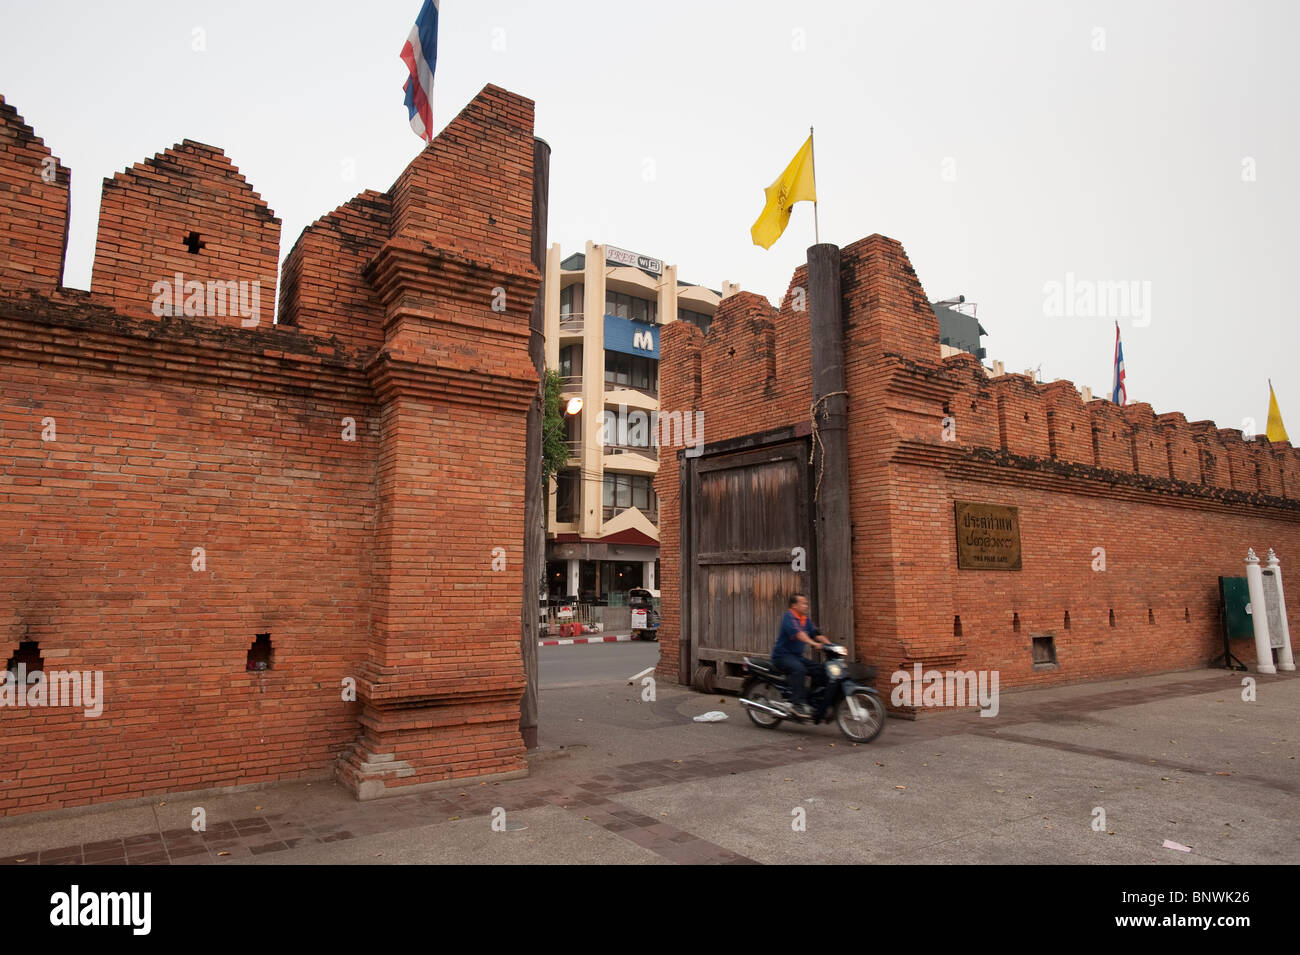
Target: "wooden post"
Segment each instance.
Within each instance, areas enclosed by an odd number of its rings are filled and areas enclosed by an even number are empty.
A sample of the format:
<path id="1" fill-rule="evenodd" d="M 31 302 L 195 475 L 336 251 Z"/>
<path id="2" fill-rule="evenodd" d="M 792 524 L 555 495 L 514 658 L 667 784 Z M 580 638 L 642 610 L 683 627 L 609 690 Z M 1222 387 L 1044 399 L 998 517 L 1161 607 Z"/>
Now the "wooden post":
<path id="1" fill-rule="evenodd" d="M 526 749 L 535 749 L 538 744 L 538 659 L 540 588 L 545 565 L 545 492 L 542 481 L 543 408 L 545 364 L 545 286 L 550 146 L 543 140 L 534 138 L 533 207 L 531 245 L 532 261 L 544 278 L 530 312 L 529 354 L 539 379 L 538 392 L 528 412 L 526 432 L 524 534 L 521 649 L 526 685 L 520 704 L 520 731 Z"/>
<path id="2" fill-rule="evenodd" d="M 847 431 L 847 398 L 845 390 L 842 307 L 840 281 L 840 249 L 832 244 L 818 244 L 808 248 L 808 299 L 810 314 L 812 389 L 815 408 L 813 440 L 814 459 L 811 481 L 815 497 L 817 591 L 813 619 L 830 638 L 846 646 L 854 656 L 853 571 L 851 545 L 852 530 L 848 488 Z"/>
<path id="3" fill-rule="evenodd" d="M 693 473 L 695 458 L 687 458 L 682 451 L 677 451 L 679 474 L 679 584 L 678 683 L 689 685 L 692 679 L 692 648 L 695 637 L 693 626 L 693 592 L 695 584 L 694 550 L 692 546 Z"/>

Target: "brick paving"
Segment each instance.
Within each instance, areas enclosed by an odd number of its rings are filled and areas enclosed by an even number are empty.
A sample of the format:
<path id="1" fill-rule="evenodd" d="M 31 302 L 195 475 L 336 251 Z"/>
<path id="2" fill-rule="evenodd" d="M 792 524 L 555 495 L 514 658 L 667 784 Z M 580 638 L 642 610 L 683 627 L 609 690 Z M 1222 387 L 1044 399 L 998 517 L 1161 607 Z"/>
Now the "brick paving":
<path id="1" fill-rule="evenodd" d="M 328 843 L 447 820 L 489 815 L 494 807 L 506 803 L 516 812 L 555 804 L 674 862 L 745 864 L 753 861 L 656 819 L 627 808 L 610 797 L 625 792 L 784 765 L 810 758 L 827 758 L 819 749 L 798 750 L 799 739 L 791 737 L 783 742 L 736 749 L 721 758 L 714 754 L 684 759 L 627 763 L 584 780 L 561 783 L 527 778 L 500 783 L 487 791 L 475 786 L 461 794 L 450 788 L 350 805 L 347 809 L 312 818 L 292 813 L 279 813 L 210 824 L 202 834 L 185 829 L 148 832 L 120 839 L 22 852 L 0 858 L 0 865 L 99 865 L 208 864 L 251 855 L 260 856 L 312 843 Z"/>

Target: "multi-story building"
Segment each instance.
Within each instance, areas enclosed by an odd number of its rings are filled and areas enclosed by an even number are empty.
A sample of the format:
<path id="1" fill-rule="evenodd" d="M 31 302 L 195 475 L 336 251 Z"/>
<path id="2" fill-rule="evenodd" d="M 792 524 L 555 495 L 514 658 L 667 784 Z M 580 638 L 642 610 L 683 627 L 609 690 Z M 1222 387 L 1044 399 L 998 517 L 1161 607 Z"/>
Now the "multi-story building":
<path id="1" fill-rule="evenodd" d="M 938 322 L 942 355 L 946 355 L 960 351 L 969 352 L 982 361 L 986 356 L 986 351 L 982 344 L 982 337 L 988 334 L 975 316 L 973 303 L 967 303 L 964 294 L 930 304 Z M 971 311 L 962 311 L 967 308 Z"/>
<path id="2" fill-rule="evenodd" d="M 581 398 L 581 411 L 566 416 L 570 457 L 550 486 L 547 529 L 547 591 L 554 597 L 573 595 L 585 600 L 623 594 L 632 587 L 658 590 L 658 509 L 653 483 L 659 462 L 653 428 L 619 427 L 630 418 L 653 419 L 658 410 L 659 331 L 671 321 L 690 321 L 706 332 L 718 303 L 736 287 L 724 282 L 722 292 L 677 280 L 677 267 L 660 260 L 588 241 L 585 252 L 562 257 L 558 243 L 549 248 L 546 270 L 546 367 L 559 370 L 564 380 L 564 399 Z"/>

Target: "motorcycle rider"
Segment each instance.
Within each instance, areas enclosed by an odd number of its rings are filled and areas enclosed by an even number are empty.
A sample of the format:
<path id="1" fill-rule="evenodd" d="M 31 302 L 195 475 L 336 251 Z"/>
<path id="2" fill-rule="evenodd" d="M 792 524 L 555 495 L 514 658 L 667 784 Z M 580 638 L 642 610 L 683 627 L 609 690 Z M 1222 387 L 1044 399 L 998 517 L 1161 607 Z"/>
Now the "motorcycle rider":
<path id="1" fill-rule="evenodd" d="M 787 612 L 783 616 L 780 628 L 771 656 L 774 665 L 785 674 L 793 699 L 793 708 L 796 714 L 803 717 L 811 717 L 811 711 L 807 703 L 807 692 L 805 686 L 805 676 L 813 674 L 815 685 L 825 681 L 825 669 L 823 664 L 806 660 L 804 656 L 804 645 L 830 645 L 831 641 L 825 637 L 809 618 L 809 601 L 804 593 L 795 593 L 790 596 Z"/>

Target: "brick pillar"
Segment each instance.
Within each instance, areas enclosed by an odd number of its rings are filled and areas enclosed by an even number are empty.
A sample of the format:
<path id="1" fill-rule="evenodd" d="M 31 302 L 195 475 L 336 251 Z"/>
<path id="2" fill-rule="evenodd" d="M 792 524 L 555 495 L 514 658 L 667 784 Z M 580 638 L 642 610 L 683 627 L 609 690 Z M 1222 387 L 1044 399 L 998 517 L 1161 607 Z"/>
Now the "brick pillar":
<path id="1" fill-rule="evenodd" d="M 525 674 L 521 658 L 521 579 L 524 551 L 526 419 L 539 382 L 529 350 L 529 316 L 542 279 L 530 256 L 533 209 L 533 109 L 525 98 L 490 85 L 410 164 L 394 186 L 391 235 L 362 271 L 383 311 L 383 342 L 367 367 L 379 411 L 381 439 L 376 469 L 377 516 L 369 651 L 357 674 L 357 699 L 362 705 L 360 738 L 340 764 L 340 774 L 362 800 L 464 777 L 502 777 L 527 773 L 519 725 Z"/>
<path id="2" fill-rule="evenodd" d="M 368 271 L 387 308 L 385 345 L 367 369 L 379 400 L 382 432 L 377 479 L 379 507 L 370 651 L 358 678 L 362 734 L 339 771 L 361 800 L 464 776 L 506 777 L 526 774 L 525 752 L 518 729 L 524 675 L 519 652 L 519 584 L 522 559 L 526 412 L 538 382 L 528 356 L 527 310 L 538 290 L 539 274 L 521 259 L 512 270 L 399 238 L 384 246 Z M 493 289 L 502 289 L 510 310 L 504 315 L 491 311 Z"/>

